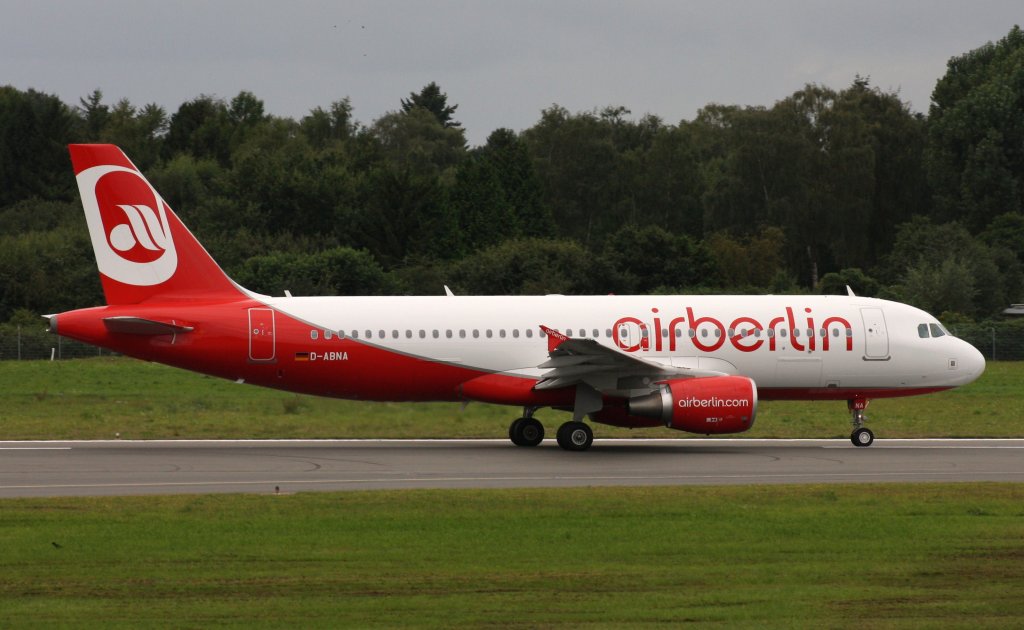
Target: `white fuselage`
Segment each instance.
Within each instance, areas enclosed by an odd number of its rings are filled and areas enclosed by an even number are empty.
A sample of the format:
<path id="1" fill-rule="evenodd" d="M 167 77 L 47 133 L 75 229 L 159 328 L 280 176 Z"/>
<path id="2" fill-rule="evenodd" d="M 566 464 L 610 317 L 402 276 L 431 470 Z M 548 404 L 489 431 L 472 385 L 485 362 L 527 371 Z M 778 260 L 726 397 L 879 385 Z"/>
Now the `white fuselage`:
<path id="1" fill-rule="evenodd" d="M 340 335 L 387 351 L 484 371 L 540 378 L 548 349 L 539 327 L 545 325 L 574 337 L 587 337 L 632 356 L 672 366 L 750 376 L 761 390 L 811 390 L 819 388 L 922 389 L 954 387 L 974 380 L 984 368 L 984 359 L 974 347 L 948 334 L 934 335 L 941 329 L 933 316 L 913 307 L 885 300 L 848 296 L 554 296 L 262 298 L 268 305 L 310 325 L 312 350 Z"/>

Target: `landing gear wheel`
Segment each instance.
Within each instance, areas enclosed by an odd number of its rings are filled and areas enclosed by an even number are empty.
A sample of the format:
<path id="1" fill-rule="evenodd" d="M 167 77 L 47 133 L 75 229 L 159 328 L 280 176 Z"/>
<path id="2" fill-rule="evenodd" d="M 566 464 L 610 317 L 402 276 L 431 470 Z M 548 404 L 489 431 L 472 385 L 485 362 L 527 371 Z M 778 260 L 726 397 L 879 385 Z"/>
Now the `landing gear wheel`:
<path id="1" fill-rule="evenodd" d="M 544 426 L 537 420 L 530 417 L 524 417 L 516 420 L 509 426 L 509 436 L 511 441 L 518 446 L 537 446 L 543 441 L 544 435 Z"/>
<path id="2" fill-rule="evenodd" d="M 509 439 L 516 445 L 520 445 L 519 442 L 519 437 L 518 428 L 522 422 L 526 418 L 520 418 L 515 420 L 510 424 L 508 432 Z"/>
<path id="3" fill-rule="evenodd" d="M 870 447 L 874 440 L 873 432 L 870 429 L 862 427 L 853 431 L 851 435 L 851 442 L 858 447 Z"/>
<path id="4" fill-rule="evenodd" d="M 557 441 L 559 446 L 565 450 L 570 451 L 585 451 L 592 445 L 593 439 L 593 434 L 588 424 L 581 422 L 570 421 L 562 424 L 557 433 Z"/>

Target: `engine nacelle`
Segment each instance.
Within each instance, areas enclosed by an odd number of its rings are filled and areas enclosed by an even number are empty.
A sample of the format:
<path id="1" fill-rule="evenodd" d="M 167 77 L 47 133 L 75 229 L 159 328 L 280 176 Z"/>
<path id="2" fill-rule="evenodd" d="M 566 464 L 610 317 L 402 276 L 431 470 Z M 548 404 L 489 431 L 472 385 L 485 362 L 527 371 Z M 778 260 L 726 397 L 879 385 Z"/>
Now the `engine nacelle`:
<path id="1" fill-rule="evenodd" d="M 749 378 L 741 376 L 718 376 L 712 377 L 677 379 L 663 382 L 659 391 L 628 400 L 628 413 L 632 415 L 659 419 L 669 428 L 695 433 L 708 434 L 740 433 L 747 430 L 753 425 L 757 403 L 757 391 L 755 383 Z"/>

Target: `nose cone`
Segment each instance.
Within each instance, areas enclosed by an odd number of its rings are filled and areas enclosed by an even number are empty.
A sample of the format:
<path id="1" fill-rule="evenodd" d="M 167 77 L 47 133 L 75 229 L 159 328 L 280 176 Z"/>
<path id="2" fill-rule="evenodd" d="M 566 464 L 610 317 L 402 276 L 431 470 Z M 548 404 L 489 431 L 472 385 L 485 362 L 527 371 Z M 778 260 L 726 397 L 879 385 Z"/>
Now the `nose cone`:
<path id="1" fill-rule="evenodd" d="M 981 352 L 971 344 L 961 341 L 963 348 L 959 359 L 960 363 L 959 367 L 962 375 L 961 385 L 972 382 L 982 375 L 985 369 L 986 362 Z"/>

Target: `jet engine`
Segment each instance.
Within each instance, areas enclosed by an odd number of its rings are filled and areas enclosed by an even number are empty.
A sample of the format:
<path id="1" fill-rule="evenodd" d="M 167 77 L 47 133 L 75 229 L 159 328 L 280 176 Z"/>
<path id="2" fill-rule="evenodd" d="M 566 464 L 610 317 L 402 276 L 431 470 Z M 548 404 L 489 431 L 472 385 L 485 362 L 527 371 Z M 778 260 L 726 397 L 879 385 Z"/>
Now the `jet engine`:
<path id="1" fill-rule="evenodd" d="M 757 405 L 757 391 L 755 383 L 749 378 L 741 376 L 715 376 L 698 378 L 674 379 L 661 383 L 658 391 L 629 399 L 627 408 L 630 415 L 652 418 L 662 421 L 667 427 L 683 431 L 704 434 L 716 434 L 737 433 L 748 430 L 753 424 Z"/>

